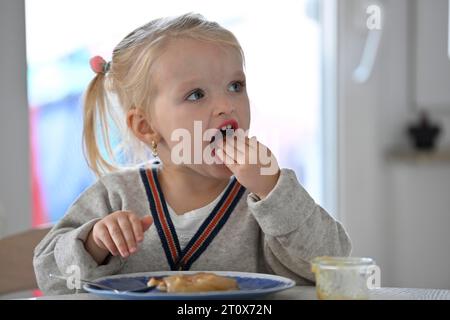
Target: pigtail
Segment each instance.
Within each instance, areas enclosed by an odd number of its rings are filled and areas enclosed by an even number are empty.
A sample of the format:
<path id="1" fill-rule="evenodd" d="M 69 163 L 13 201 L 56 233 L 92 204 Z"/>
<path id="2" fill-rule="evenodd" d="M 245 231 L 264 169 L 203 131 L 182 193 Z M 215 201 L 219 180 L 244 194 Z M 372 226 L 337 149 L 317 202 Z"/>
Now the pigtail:
<path id="1" fill-rule="evenodd" d="M 105 73 L 97 73 L 93 80 L 89 84 L 84 99 L 84 112 L 83 116 L 84 120 L 83 131 L 83 149 L 86 160 L 89 166 L 97 176 L 101 176 L 103 173 L 116 170 L 116 167 L 106 160 L 101 153 L 99 146 L 97 124 L 101 129 L 101 136 L 108 155 L 112 159 L 114 159 L 109 137 L 108 117 L 107 106 L 107 100 L 105 86 Z"/>

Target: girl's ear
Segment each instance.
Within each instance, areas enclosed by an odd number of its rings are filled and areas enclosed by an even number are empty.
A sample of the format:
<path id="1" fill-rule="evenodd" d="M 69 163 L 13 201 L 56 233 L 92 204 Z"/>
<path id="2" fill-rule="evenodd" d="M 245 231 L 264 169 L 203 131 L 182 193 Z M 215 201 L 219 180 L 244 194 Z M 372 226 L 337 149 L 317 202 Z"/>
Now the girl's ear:
<path id="1" fill-rule="evenodd" d="M 145 143 L 150 146 L 153 142 L 158 143 L 160 139 L 159 134 L 153 129 L 149 120 L 146 116 L 142 109 L 138 108 L 131 108 L 127 113 L 127 125 L 136 137 L 141 141 Z"/>

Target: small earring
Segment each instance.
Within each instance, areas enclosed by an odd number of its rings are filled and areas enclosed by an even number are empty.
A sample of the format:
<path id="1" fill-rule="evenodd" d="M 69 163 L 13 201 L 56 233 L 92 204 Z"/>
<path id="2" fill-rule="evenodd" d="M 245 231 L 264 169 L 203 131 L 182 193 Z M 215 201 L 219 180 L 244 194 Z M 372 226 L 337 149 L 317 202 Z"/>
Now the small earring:
<path id="1" fill-rule="evenodd" d="M 153 157 L 158 157 L 157 148 L 157 143 L 156 145 L 155 141 L 152 141 L 151 148 Z"/>

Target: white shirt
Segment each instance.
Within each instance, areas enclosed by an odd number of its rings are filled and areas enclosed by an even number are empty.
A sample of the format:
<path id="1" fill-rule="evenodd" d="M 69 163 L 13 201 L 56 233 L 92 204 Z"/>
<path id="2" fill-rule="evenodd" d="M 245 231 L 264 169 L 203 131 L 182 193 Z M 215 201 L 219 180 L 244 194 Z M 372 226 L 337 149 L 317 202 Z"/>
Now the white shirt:
<path id="1" fill-rule="evenodd" d="M 170 206 L 166 201 L 166 203 L 170 216 L 175 228 L 182 251 L 189 242 L 205 220 L 209 215 L 219 201 L 222 196 L 229 185 L 210 203 L 200 208 L 192 210 L 181 215 L 176 214 L 174 210 Z"/>

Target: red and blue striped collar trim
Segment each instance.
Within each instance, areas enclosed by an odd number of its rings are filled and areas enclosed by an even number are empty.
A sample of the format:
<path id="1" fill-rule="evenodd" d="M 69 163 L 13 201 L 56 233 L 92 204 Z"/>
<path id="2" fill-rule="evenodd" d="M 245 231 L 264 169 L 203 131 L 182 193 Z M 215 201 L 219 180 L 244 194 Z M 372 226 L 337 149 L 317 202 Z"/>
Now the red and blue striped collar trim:
<path id="1" fill-rule="evenodd" d="M 149 203 L 151 213 L 171 270 L 189 270 L 192 265 L 206 249 L 216 236 L 225 224 L 244 193 L 245 189 L 234 176 L 219 201 L 183 250 L 181 250 L 176 231 L 167 208 L 166 202 L 157 178 L 157 166 L 150 169 L 141 168 L 140 173 L 146 192 Z"/>

